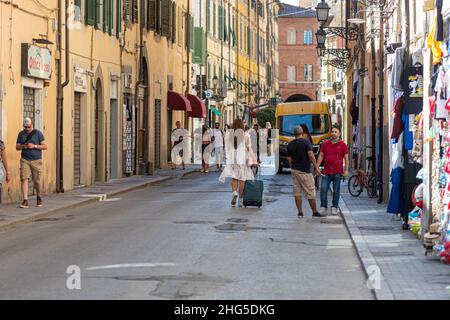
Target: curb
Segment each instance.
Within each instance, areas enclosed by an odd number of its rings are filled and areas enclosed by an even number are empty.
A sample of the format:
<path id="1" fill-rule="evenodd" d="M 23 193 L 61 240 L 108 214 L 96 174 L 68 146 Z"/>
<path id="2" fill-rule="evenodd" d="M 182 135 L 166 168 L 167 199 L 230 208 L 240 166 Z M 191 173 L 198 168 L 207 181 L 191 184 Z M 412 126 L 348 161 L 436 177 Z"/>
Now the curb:
<path id="1" fill-rule="evenodd" d="M 94 197 L 96 198 L 82 199 L 61 207 L 50 209 L 48 211 L 32 214 L 22 218 L 10 222 L 0 223 L 0 230 L 4 230 L 13 227 L 17 225 L 34 221 L 39 219 L 48 217 L 61 211 L 73 209 L 88 205 L 100 201 L 100 198 Z M 150 181 L 141 182 L 141 183 L 106 193 L 107 198 L 130 192 L 139 189 L 141 189 L 153 184 L 166 181 L 177 178 L 183 177 L 189 174 L 196 172 L 198 170 L 194 170 L 183 173 L 181 176 L 172 176 L 160 177 Z"/>
<path id="2" fill-rule="evenodd" d="M 377 301 L 378 300 L 396 300 L 389 286 L 382 273 L 381 269 L 377 263 L 370 250 L 366 242 L 363 237 L 361 232 L 353 219 L 352 213 L 349 210 L 345 203 L 345 201 L 341 196 L 340 206 L 343 219 L 348 232 L 349 232 L 352 241 L 356 249 L 357 254 L 364 268 L 364 271 L 369 282 L 370 276 L 369 273 L 369 268 L 375 266 L 380 270 L 380 289 L 371 289 Z"/>

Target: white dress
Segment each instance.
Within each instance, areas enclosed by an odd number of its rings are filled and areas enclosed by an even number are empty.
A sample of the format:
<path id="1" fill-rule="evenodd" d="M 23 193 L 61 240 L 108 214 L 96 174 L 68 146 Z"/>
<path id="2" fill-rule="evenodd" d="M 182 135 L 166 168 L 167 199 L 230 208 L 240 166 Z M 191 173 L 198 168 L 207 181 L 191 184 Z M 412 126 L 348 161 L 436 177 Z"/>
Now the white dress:
<path id="1" fill-rule="evenodd" d="M 225 138 L 226 165 L 219 178 L 219 179 L 223 184 L 228 177 L 242 181 L 250 180 L 254 180 L 254 175 L 250 166 L 257 163 L 256 158 L 254 155 L 251 145 L 251 140 L 250 136 L 247 132 L 243 134 L 243 139 L 238 139 L 237 148 L 235 148 L 233 135 L 229 133 L 232 131 L 227 131 Z"/>

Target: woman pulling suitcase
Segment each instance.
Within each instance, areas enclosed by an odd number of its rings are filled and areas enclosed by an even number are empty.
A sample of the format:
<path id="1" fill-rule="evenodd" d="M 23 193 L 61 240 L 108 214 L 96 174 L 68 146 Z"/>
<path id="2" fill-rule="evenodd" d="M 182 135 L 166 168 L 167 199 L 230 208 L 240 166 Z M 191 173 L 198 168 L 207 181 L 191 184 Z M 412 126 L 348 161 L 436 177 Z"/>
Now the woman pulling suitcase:
<path id="1" fill-rule="evenodd" d="M 224 183 L 227 177 L 231 177 L 232 197 L 231 205 L 235 206 L 237 201 L 240 208 L 244 205 L 244 188 L 246 180 L 254 180 L 254 175 L 252 171 L 252 166 L 257 165 L 258 163 L 251 146 L 251 139 L 249 133 L 245 131 L 244 122 L 238 118 L 234 120 L 231 130 L 227 130 L 225 138 L 226 165 L 218 180 Z"/>

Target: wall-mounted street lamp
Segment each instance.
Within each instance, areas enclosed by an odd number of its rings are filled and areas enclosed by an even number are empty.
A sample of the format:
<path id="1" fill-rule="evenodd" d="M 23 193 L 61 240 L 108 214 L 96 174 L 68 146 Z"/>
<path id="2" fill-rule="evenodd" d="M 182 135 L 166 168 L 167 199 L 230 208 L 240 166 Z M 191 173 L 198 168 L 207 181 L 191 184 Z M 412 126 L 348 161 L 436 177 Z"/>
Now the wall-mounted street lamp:
<path id="1" fill-rule="evenodd" d="M 320 30 L 324 30 L 325 34 L 333 34 L 343 38 L 347 40 L 357 40 L 358 36 L 358 28 L 336 27 L 324 27 L 325 23 L 328 21 L 330 8 L 324 0 L 315 7 L 317 14 L 317 18 L 320 24 Z"/>
<path id="2" fill-rule="evenodd" d="M 325 46 L 326 38 L 327 34 L 321 27 L 316 33 L 316 37 L 317 43 L 319 48 L 323 48 L 324 50 Z"/>

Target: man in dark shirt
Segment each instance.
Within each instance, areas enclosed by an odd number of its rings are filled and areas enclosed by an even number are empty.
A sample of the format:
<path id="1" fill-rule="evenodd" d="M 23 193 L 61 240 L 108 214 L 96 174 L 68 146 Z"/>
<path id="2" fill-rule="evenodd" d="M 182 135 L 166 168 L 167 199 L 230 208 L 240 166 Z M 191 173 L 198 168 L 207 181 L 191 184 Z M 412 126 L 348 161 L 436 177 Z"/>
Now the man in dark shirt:
<path id="1" fill-rule="evenodd" d="M 21 151 L 20 170 L 20 176 L 22 184 L 23 201 L 20 207 L 23 208 L 29 208 L 28 199 L 28 181 L 31 175 L 37 195 L 37 207 L 42 207 L 41 191 L 41 187 L 40 183 L 42 171 L 42 150 L 46 150 L 47 148 L 43 134 L 38 129 L 33 129 L 33 125 L 30 118 L 25 118 L 23 123 L 24 129 L 18 135 L 17 139 L 16 150 Z"/>
<path id="2" fill-rule="evenodd" d="M 302 205 L 302 190 L 305 195 L 311 207 L 313 213 L 313 217 L 321 217 L 317 210 L 315 187 L 315 183 L 313 175 L 311 172 L 311 162 L 314 166 L 316 173 L 320 175 L 320 170 L 317 164 L 314 156 L 312 144 L 307 139 L 302 138 L 303 130 L 300 126 L 295 126 L 294 131 L 295 139 L 288 144 L 288 161 L 292 171 L 293 185 L 295 200 L 298 211 L 298 216 L 303 218 Z"/>

